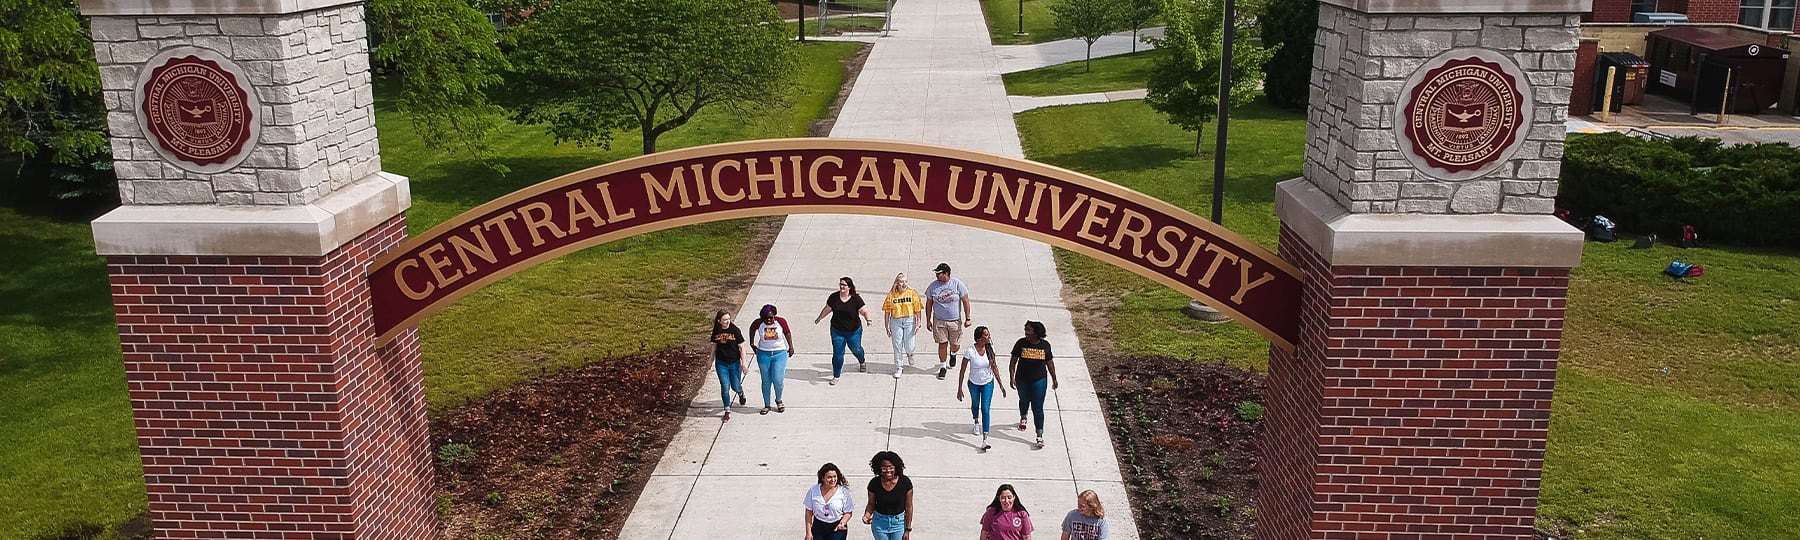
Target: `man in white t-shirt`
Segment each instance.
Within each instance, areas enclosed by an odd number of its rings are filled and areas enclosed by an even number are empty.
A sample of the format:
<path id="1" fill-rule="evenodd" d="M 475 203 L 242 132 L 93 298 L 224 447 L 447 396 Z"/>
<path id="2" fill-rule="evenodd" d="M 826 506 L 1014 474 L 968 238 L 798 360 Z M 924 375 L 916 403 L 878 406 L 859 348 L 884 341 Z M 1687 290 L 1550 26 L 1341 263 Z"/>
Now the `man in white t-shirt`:
<path id="1" fill-rule="evenodd" d="M 926 313 L 928 317 L 928 325 L 938 346 L 939 366 L 937 378 L 941 380 L 945 378 L 948 367 L 955 367 L 953 354 L 960 350 L 959 344 L 963 329 L 973 324 L 970 312 L 970 299 L 967 287 L 962 281 L 951 276 L 951 267 L 946 263 L 940 263 L 934 268 L 935 278 L 925 289 Z"/>

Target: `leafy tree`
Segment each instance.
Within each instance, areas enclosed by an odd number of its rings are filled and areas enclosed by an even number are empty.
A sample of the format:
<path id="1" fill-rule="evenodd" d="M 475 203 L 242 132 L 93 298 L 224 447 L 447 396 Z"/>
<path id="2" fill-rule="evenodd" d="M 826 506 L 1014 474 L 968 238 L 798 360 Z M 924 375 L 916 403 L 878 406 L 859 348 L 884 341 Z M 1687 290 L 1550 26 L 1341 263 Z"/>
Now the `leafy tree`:
<path id="1" fill-rule="evenodd" d="M 49 177 L 52 196 L 64 199 L 111 192 L 117 185 L 111 173 L 111 158 L 97 66 L 85 19 L 80 17 L 74 0 L 0 0 L 0 154 L 18 156 L 20 177 Z"/>
<path id="2" fill-rule="evenodd" d="M 748 109 L 780 97 L 797 69 L 797 54 L 774 5 L 765 0 L 565 0 L 535 14 L 512 34 L 517 45 L 511 56 L 517 73 L 515 120 L 542 125 L 560 141 L 607 145 L 615 131 L 636 127 L 642 134 L 644 154 L 654 153 L 658 136 L 685 124 L 704 108 L 715 105 Z"/>
<path id="3" fill-rule="evenodd" d="M 1306 109 L 1309 100 L 1313 50 L 1318 18 L 1318 0 L 1271 0 L 1261 30 L 1262 42 L 1273 50 L 1264 67 L 1268 75 L 1265 90 L 1270 102 L 1285 108 Z"/>
<path id="4" fill-rule="evenodd" d="M 490 101 L 484 89 L 504 82 L 500 74 L 510 67 L 496 44 L 497 34 L 485 15 L 460 0 L 374 0 L 370 5 L 371 18 L 379 43 L 373 52 L 374 61 L 400 85 L 399 109 L 409 114 L 414 129 L 427 145 L 437 149 L 462 152 L 486 161 L 494 155 L 484 137 L 504 119 L 504 110 Z M 505 173 L 505 167 L 491 162 L 490 166 Z"/>
<path id="5" fill-rule="evenodd" d="M 1061 0 L 1051 6 L 1056 28 L 1061 34 L 1079 37 L 1086 43 L 1087 61 L 1084 71 L 1091 71 L 1091 48 L 1098 39 L 1121 28 L 1120 12 L 1122 0 Z"/>
<path id="6" fill-rule="evenodd" d="M 1217 112 L 1223 37 L 1223 8 L 1221 0 L 1162 0 L 1161 9 L 1167 24 L 1164 37 L 1152 40 L 1158 50 L 1147 85 L 1146 103 L 1182 129 L 1197 132 L 1196 155 L 1202 153 L 1205 123 L 1213 120 Z M 1247 32 L 1236 31 L 1232 58 L 1233 79 L 1229 94 L 1231 106 L 1246 106 L 1261 92 L 1262 66 L 1269 53 L 1254 42 Z M 1242 25 L 1243 17 L 1238 17 L 1238 24 Z"/>
<path id="7" fill-rule="evenodd" d="M 1136 53 L 1139 40 L 1138 32 L 1153 22 L 1161 12 L 1157 0 L 1117 0 L 1117 18 L 1121 27 L 1128 28 L 1132 31 L 1132 51 Z"/>

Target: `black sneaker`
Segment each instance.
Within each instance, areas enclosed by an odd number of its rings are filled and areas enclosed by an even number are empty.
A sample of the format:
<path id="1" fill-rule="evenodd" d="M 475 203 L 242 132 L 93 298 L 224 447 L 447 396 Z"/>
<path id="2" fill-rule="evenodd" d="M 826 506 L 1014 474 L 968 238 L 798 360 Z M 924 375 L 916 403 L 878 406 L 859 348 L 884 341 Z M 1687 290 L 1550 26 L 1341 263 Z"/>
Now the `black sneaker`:
<path id="1" fill-rule="evenodd" d="M 956 367 L 957 359 L 955 356 L 951 356 L 948 361 L 949 367 Z"/>
<path id="2" fill-rule="evenodd" d="M 936 375 L 937 379 L 941 380 L 946 379 L 947 369 L 941 367 Z"/>

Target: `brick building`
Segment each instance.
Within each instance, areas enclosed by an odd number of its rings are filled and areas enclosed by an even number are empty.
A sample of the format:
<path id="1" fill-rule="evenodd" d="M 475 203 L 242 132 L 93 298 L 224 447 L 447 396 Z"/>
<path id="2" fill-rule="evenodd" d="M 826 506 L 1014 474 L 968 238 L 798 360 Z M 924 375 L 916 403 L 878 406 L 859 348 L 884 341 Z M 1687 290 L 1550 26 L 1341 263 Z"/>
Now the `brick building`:
<path id="1" fill-rule="evenodd" d="M 1642 12 L 1686 13 L 1691 23 L 1737 24 L 1764 29 L 1793 31 L 1800 20 L 1800 10 L 1795 9 L 1800 0 L 1594 0 L 1592 13 L 1583 18 L 1587 22 L 1614 23 L 1633 22 L 1633 15 Z"/>

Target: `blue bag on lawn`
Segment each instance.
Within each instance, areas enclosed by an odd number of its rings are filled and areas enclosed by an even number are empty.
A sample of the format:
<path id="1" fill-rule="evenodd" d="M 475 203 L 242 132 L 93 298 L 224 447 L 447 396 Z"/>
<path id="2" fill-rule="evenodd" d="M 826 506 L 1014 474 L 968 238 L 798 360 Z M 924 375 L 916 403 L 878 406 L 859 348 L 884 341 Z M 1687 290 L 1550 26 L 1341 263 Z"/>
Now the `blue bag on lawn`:
<path id="1" fill-rule="evenodd" d="M 1673 261 L 1665 268 L 1664 273 L 1670 276 L 1678 278 L 1686 277 L 1694 265 L 1678 261 Z"/>

